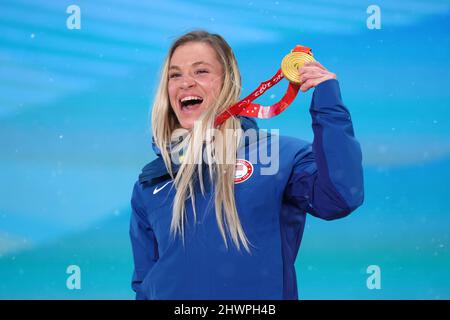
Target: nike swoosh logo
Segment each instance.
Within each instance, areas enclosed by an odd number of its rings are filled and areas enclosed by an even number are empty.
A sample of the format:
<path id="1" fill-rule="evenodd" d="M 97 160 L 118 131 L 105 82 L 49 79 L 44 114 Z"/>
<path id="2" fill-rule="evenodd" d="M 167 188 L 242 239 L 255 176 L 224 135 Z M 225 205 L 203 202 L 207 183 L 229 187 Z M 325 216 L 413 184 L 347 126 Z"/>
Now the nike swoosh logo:
<path id="1" fill-rule="evenodd" d="M 156 194 L 163 189 L 166 185 L 170 183 L 172 181 L 170 181 L 168 182 L 161 187 L 160 188 L 156 187 L 155 188 L 153 192 L 154 196 Z"/>

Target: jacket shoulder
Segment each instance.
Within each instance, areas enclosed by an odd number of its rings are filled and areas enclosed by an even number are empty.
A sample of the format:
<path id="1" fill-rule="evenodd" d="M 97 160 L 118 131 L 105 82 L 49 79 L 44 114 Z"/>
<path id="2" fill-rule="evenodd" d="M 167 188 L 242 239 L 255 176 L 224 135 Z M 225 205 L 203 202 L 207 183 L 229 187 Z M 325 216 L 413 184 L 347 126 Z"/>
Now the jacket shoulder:
<path id="1" fill-rule="evenodd" d="M 142 169 L 140 175 L 139 173 L 138 182 L 141 184 L 148 183 L 152 183 L 153 180 L 166 175 L 168 174 L 167 169 L 164 162 L 162 158 L 158 156 L 157 158 L 150 162 L 145 165 Z"/>
<path id="2" fill-rule="evenodd" d="M 280 135 L 279 137 L 280 151 L 287 152 L 293 152 L 291 153 L 296 154 L 299 152 L 307 152 L 311 151 L 312 147 L 312 143 L 306 140 L 295 137 L 290 136 L 286 136 Z"/>

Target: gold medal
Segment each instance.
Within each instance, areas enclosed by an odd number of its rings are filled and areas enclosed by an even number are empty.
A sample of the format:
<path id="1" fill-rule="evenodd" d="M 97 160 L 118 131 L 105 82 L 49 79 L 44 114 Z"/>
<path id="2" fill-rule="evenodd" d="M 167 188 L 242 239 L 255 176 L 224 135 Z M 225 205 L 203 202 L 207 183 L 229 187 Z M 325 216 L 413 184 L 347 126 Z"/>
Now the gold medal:
<path id="1" fill-rule="evenodd" d="M 243 99 L 232 105 L 218 115 L 214 122 L 215 128 L 219 126 L 231 116 L 241 115 L 246 117 L 269 118 L 276 116 L 285 110 L 292 102 L 300 89 L 300 79 L 299 70 L 305 63 L 315 61 L 310 48 L 302 45 L 297 45 L 283 59 L 281 63 L 281 68 L 279 68 L 274 76 L 270 79 L 261 83 L 255 90 Z M 277 102 L 270 106 L 264 106 L 252 102 L 262 95 L 268 89 L 280 82 L 285 77 L 289 82 L 286 92 L 282 98 Z"/>
<path id="2" fill-rule="evenodd" d="M 298 69 L 304 65 L 305 63 L 315 61 L 314 57 L 310 54 L 303 52 L 291 52 L 284 57 L 281 64 L 281 69 L 284 77 L 291 82 L 296 84 L 300 84 L 300 77 Z"/>

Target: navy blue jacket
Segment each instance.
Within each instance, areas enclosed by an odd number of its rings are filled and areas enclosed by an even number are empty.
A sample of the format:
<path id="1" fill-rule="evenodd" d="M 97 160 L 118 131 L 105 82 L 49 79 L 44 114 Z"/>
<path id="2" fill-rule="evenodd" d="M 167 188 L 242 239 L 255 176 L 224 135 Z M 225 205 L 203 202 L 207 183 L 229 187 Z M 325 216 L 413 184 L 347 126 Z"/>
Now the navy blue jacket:
<path id="1" fill-rule="evenodd" d="M 350 114 L 342 102 L 338 81 L 329 79 L 315 87 L 310 109 L 314 139 L 312 144 L 293 137 L 279 136 L 279 169 L 277 175 L 261 175 L 260 170 L 263 165 L 257 162 L 253 163 L 253 172 L 248 179 L 235 185 L 235 196 L 238 213 L 245 232 L 252 245 L 250 254 L 243 248 L 239 252 L 228 236 L 229 250 L 226 249 L 216 222 L 214 206 L 214 195 L 206 179 L 207 191 L 204 196 L 198 191 L 196 195 L 197 221 L 194 225 L 191 201 L 186 201 L 186 211 L 188 222 L 185 226 L 185 246 L 179 236 L 173 241 L 170 234 L 172 207 L 175 189 L 158 150 L 154 147 L 158 155 L 157 159 L 146 165 L 134 186 L 131 202 L 132 210 L 130 232 L 135 267 L 131 285 L 138 299 L 298 299 L 297 284 L 294 264 L 301 242 L 307 213 L 326 220 L 341 218 L 346 216 L 362 204 L 364 196 L 361 148 L 354 135 Z M 247 160 L 254 146 L 247 143 L 238 150 L 238 158 Z M 259 128 L 252 118 L 240 117 L 243 130 Z M 274 139 L 270 134 L 267 139 L 269 145 Z"/>

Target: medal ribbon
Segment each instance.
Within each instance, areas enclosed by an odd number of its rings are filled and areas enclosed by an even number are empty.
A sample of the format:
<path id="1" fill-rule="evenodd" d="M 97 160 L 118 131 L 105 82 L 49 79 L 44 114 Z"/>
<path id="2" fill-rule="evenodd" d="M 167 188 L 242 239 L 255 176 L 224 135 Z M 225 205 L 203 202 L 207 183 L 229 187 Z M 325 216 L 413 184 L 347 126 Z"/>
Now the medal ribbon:
<path id="1" fill-rule="evenodd" d="M 298 78 L 298 68 L 305 62 L 314 60 L 311 49 L 304 46 L 298 45 L 283 59 L 282 66 L 271 79 L 260 83 L 260 84 L 253 92 L 243 99 L 231 106 L 216 117 L 215 124 L 216 127 L 220 125 L 231 116 L 241 115 L 242 116 L 262 118 L 271 118 L 281 113 L 290 105 L 297 95 L 300 87 L 300 83 Z M 286 93 L 279 101 L 272 105 L 268 106 L 263 106 L 252 102 L 264 93 L 267 89 L 271 88 L 279 82 L 279 81 L 285 77 L 289 80 L 289 84 Z M 309 56 L 303 54 L 300 59 L 296 53 L 305 53 Z"/>

